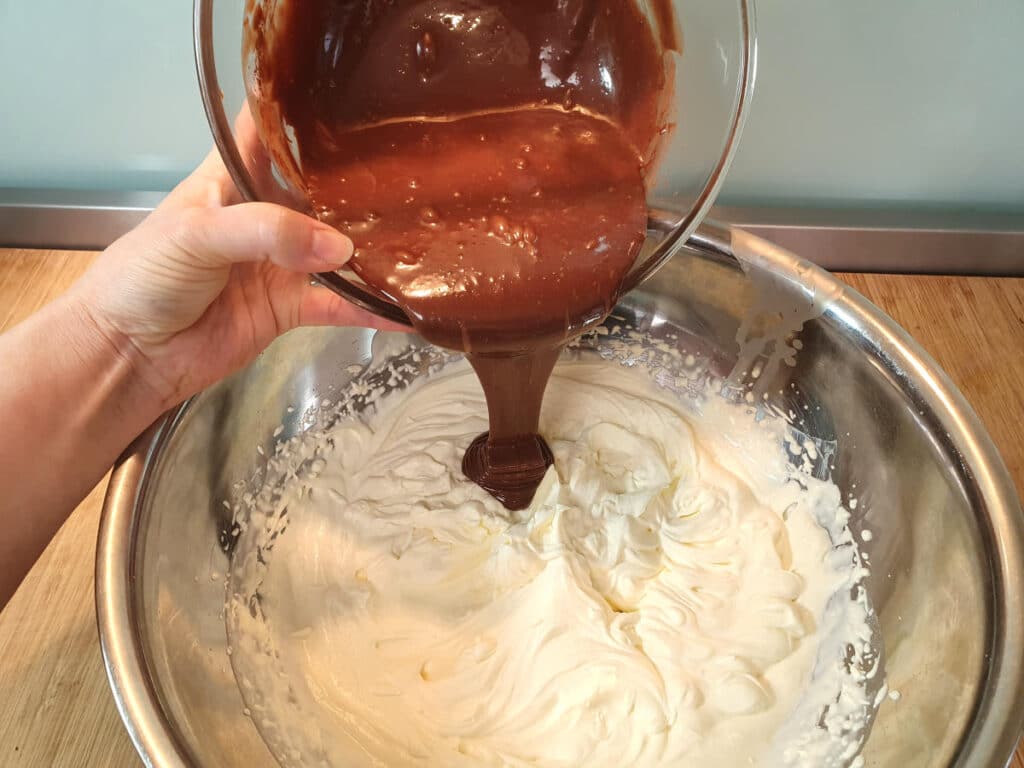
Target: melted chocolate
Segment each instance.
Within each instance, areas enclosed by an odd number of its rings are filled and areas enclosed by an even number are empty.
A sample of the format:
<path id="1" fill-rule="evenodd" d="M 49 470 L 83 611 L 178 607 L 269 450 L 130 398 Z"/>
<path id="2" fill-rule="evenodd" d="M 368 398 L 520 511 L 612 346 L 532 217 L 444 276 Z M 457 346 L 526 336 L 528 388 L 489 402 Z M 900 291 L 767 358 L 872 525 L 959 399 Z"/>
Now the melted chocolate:
<path id="1" fill-rule="evenodd" d="M 483 385 L 488 405 L 491 431 L 473 442 L 462 464 L 467 475 L 513 510 L 527 507 L 553 457 L 537 430 L 544 391 L 559 352 L 568 340 L 607 316 L 643 242 L 647 217 L 644 172 L 656 152 L 667 77 L 658 40 L 632 0 L 323 0 L 317 3 L 279 3 L 271 20 L 253 17 L 259 98 L 253 100 L 264 138 L 287 178 L 304 191 L 318 217 L 350 235 L 357 248 L 350 266 L 363 280 L 401 305 L 422 335 L 434 343 L 466 352 Z M 275 122 L 293 131 L 296 154 Z M 665 20 L 658 13 L 659 38 L 665 43 Z"/>

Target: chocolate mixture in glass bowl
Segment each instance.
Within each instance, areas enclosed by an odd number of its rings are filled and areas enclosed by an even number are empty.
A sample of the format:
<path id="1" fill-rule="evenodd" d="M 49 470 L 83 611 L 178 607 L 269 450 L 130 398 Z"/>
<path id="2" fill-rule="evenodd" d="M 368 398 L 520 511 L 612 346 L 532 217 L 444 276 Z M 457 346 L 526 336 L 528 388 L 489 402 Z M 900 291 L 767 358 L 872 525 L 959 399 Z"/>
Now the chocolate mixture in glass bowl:
<path id="1" fill-rule="evenodd" d="M 652 22 L 632 0 L 326 0 L 316 3 L 280 2 L 249 7 L 247 49 L 254 57 L 258 95 L 251 100 L 261 134 L 281 173 L 308 198 L 316 215 L 351 237 L 357 249 L 350 266 L 362 279 L 401 306 L 424 337 L 441 346 L 465 352 L 484 386 L 491 430 L 473 443 L 464 457 L 463 472 L 512 510 L 526 508 L 553 458 L 537 430 L 545 387 L 562 347 L 582 331 L 602 321 L 617 303 L 623 280 L 645 240 L 647 220 L 646 179 L 664 132 L 672 83 L 664 54 L 675 42 L 671 5 L 656 2 Z"/>

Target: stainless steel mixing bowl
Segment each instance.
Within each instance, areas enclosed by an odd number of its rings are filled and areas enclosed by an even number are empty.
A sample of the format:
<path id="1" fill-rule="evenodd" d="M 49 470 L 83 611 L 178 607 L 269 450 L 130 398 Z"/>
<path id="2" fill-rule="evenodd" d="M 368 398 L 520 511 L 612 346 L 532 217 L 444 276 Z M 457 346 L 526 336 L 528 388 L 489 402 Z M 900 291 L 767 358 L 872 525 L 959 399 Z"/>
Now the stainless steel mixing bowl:
<path id="1" fill-rule="evenodd" d="M 803 416 L 801 428 L 834 463 L 833 477 L 842 490 L 860 499 L 852 520 L 856 533 L 869 527 L 875 534 L 865 545 L 874 569 L 867 585 L 879 615 L 890 686 L 902 693 L 899 702 L 885 701 L 863 754 L 868 766 L 1001 766 L 1007 762 L 1024 722 L 1024 518 L 1007 471 L 973 411 L 926 353 L 875 307 L 825 273 L 743 233 L 707 228 L 616 310 L 648 335 L 701 352 L 718 374 L 728 374 L 738 359 L 738 333 L 765 362 L 783 347 L 750 345 L 761 334 L 799 332 L 802 349 L 792 363 L 766 367 L 764 391 Z M 106 501 L 97 560 L 97 604 L 103 651 L 117 704 L 142 757 L 150 766 L 264 766 L 275 762 L 245 712 L 227 654 L 223 609 L 233 520 L 222 502 L 257 471 L 283 423 L 284 438 L 302 428 L 305 410 L 371 364 L 377 341 L 369 330 L 300 330 L 280 340 L 250 368 L 180 407 L 142 437 L 117 466 Z"/>

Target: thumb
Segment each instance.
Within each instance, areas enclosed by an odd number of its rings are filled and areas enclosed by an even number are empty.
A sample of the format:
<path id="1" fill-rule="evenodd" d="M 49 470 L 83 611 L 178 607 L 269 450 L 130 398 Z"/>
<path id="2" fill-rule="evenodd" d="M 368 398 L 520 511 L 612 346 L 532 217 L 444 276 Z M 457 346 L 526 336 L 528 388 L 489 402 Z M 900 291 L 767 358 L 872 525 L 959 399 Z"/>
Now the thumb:
<path id="1" fill-rule="evenodd" d="M 338 269 L 351 258 L 353 251 L 352 241 L 336 230 L 309 217 L 281 206 L 263 203 L 248 203 L 221 208 L 192 208 L 180 215 L 172 235 L 173 243 L 202 265 L 217 268 L 245 262 L 269 262 L 293 272 L 318 272 Z"/>

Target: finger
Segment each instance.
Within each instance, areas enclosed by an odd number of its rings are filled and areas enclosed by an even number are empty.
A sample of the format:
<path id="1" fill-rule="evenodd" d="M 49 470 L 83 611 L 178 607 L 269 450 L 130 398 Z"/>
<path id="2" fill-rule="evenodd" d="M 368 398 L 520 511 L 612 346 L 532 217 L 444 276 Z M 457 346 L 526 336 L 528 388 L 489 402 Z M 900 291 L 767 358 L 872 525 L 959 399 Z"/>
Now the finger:
<path id="1" fill-rule="evenodd" d="M 298 326 L 358 326 L 382 330 L 408 333 L 412 332 L 412 328 L 388 320 L 354 305 L 326 288 L 305 283 L 298 294 L 299 309 L 296 315 Z"/>
<path id="2" fill-rule="evenodd" d="M 240 202 L 241 198 L 234 183 L 229 174 L 217 149 L 215 147 L 199 166 L 168 195 L 157 208 L 157 213 L 171 213 L 194 207 L 222 207 Z"/>
<path id="3" fill-rule="evenodd" d="M 201 266 L 222 267 L 229 264 L 253 262 L 269 262 L 288 270 L 298 272 L 334 271 L 348 261 L 353 252 L 352 242 L 335 229 L 289 209 L 266 203 L 249 203 L 223 208 L 198 208 L 183 212 L 178 218 L 172 233 L 172 240 Z"/>
<path id="4" fill-rule="evenodd" d="M 308 212 L 309 204 L 301 191 L 304 187 L 301 178 L 293 173 L 282 174 L 280 178 L 289 177 L 292 185 L 285 184 L 275 176 L 276 167 L 261 137 L 247 101 L 236 118 L 234 131 L 235 139 L 240 156 L 251 181 L 253 193 L 259 201 L 275 203 L 298 210 Z"/>
<path id="5" fill-rule="evenodd" d="M 272 160 L 261 138 L 248 103 L 246 103 L 241 110 L 236 118 L 234 131 L 239 152 L 248 170 L 252 176 L 257 190 L 281 190 L 280 184 L 273 178 Z"/>
<path id="6" fill-rule="evenodd" d="M 259 135 L 248 99 L 243 105 L 236 116 L 234 123 L 234 133 L 239 149 L 243 154 L 261 152 L 265 156 L 265 149 Z"/>
<path id="7" fill-rule="evenodd" d="M 279 332 L 282 333 L 300 326 L 345 326 L 364 327 L 397 332 L 411 332 L 409 327 L 392 322 L 360 308 L 325 288 L 311 283 L 309 276 L 292 273 L 279 272 L 268 284 L 268 292 Z"/>

